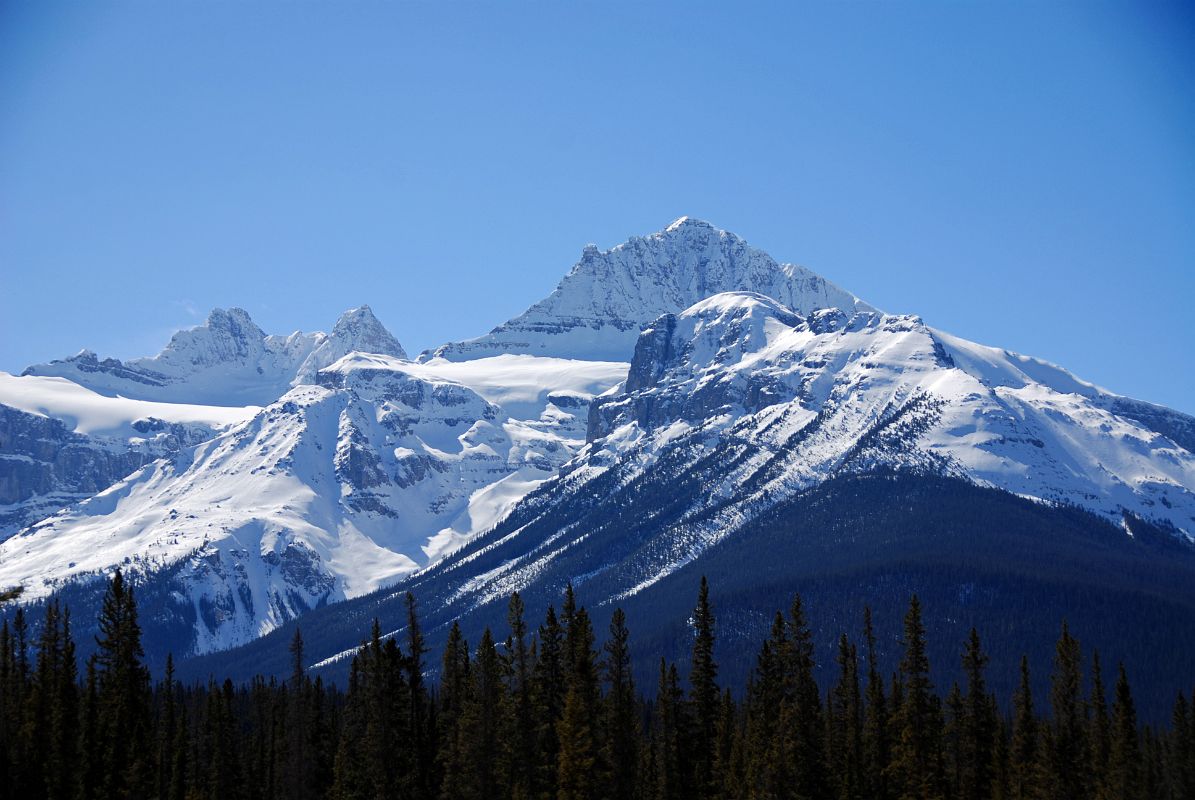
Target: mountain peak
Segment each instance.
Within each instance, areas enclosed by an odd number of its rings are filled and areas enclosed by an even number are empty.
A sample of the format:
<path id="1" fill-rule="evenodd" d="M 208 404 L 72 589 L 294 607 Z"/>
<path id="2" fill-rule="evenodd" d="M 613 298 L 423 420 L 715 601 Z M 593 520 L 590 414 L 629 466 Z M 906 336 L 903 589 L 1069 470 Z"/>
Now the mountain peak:
<path id="1" fill-rule="evenodd" d="M 851 294 L 803 267 L 782 263 L 733 234 L 698 219 L 684 215 L 662 231 L 631 239 L 606 251 L 587 245 L 580 259 L 547 298 L 480 338 L 442 346 L 430 354 L 456 361 L 512 353 L 608 361 L 630 361 L 640 330 L 663 313 L 679 313 L 694 303 L 721 292 L 748 291 L 771 297 L 801 316 L 820 308 L 835 307 L 848 314 L 872 308 Z"/>
<path id="2" fill-rule="evenodd" d="M 338 319 L 329 335 L 323 337 L 298 368 L 292 385 L 317 382 L 319 372 L 351 353 L 357 352 L 408 360 L 408 355 L 399 342 L 377 318 L 368 304 L 346 310 Z"/>
<path id="3" fill-rule="evenodd" d="M 295 385 L 315 382 L 318 371 L 355 350 L 407 360 L 407 353 L 366 304 L 342 313 L 330 334 L 296 332 L 288 336 L 268 336 L 242 307 L 212 308 L 203 324 L 176 331 L 160 354 L 126 361 L 100 357 L 86 349 L 71 357 L 28 367 L 23 375 L 63 377 L 101 394 L 146 400 L 224 405 L 267 405 Z"/>
<path id="4" fill-rule="evenodd" d="M 682 216 L 666 227 L 664 233 L 670 233 L 685 229 L 698 229 L 719 230 L 714 226 L 703 220 L 688 216 Z"/>
<path id="5" fill-rule="evenodd" d="M 346 310 L 338 319 L 331 332 L 330 338 L 343 348 L 348 348 L 343 355 L 353 351 L 358 351 L 391 356 L 406 359 L 407 355 L 402 346 L 374 314 L 369 304 Z"/>
<path id="6" fill-rule="evenodd" d="M 254 324 L 248 311 L 239 307 L 234 306 L 227 309 L 217 307 L 212 309 L 209 313 L 205 324 L 210 325 L 223 325 L 230 321 L 234 321 L 240 323 Z"/>
<path id="7" fill-rule="evenodd" d="M 358 307 L 348 309 L 341 314 L 334 326 L 334 330 L 342 325 L 354 320 L 372 320 L 377 323 L 376 316 L 368 304 L 364 304 Z"/>
<path id="8" fill-rule="evenodd" d="M 178 333 L 198 332 L 205 329 L 227 335 L 233 339 L 245 341 L 255 341 L 264 338 L 265 334 L 256 324 L 246 310 L 238 307 L 231 307 L 227 309 L 214 308 L 209 314 L 203 326 Z"/>

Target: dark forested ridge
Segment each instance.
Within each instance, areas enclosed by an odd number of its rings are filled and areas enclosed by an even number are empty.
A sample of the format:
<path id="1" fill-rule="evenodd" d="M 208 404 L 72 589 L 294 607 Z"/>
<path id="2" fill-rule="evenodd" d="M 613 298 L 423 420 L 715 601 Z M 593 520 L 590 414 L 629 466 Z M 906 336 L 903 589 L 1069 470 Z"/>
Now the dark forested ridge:
<path id="1" fill-rule="evenodd" d="M 541 619 L 572 581 L 597 630 L 605 630 L 617 605 L 634 621 L 637 646 L 630 667 L 639 687 L 654 696 L 661 655 L 687 671 L 691 652 L 687 621 L 702 575 L 707 575 L 721 621 L 718 651 L 721 678 L 727 686 L 742 687 L 753 672 L 758 642 L 770 634 L 773 610 L 786 607 L 794 593 L 803 596 L 818 653 L 835 653 L 842 631 L 858 636 L 865 605 L 875 617 L 877 663 L 886 674 L 899 666 L 902 613 L 912 593 L 922 598 L 933 681 L 943 687 L 953 678 L 958 646 L 973 626 L 983 632 L 990 663 L 989 685 L 1007 705 L 1017 687 L 1022 653 L 1034 664 L 1048 664 L 1062 619 L 1087 646 L 1121 662 L 1136 679 L 1138 710 L 1143 719 L 1156 724 L 1169 718 L 1175 691 L 1188 688 L 1195 671 L 1195 550 L 1169 533 L 1134 519 L 1133 534 L 1083 511 L 1039 503 L 959 480 L 904 474 L 868 474 L 837 477 L 750 520 L 692 562 L 637 593 L 621 597 L 627 580 L 618 573 L 635 547 L 656 547 L 655 531 L 672 523 L 667 510 L 676 482 L 641 483 L 583 507 L 584 497 L 541 518 L 519 515 L 449 559 L 393 589 L 312 611 L 268 636 L 235 650 L 179 661 L 179 672 L 189 680 L 226 675 L 243 682 L 260 672 L 283 679 L 290 671 L 286 645 L 301 624 L 312 664 L 353 649 L 376 617 L 383 631 L 401 634 L 406 623 L 405 590 L 420 597 L 428 646 L 441 650 L 454 623 L 471 643 L 505 626 L 507 591 L 492 600 L 460 591 L 466 580 L 526 557 L 570 520 L 584 541 L 548 563 L 532 584 L 518 586 L 529 618 Z M 350 659 L 340 658 L 318 668 L 323 678 L 345 684 Z M 814 675 L 823 690 L 836 679 L 833 658 L 819 658 Z M 1049 690 L 1046 669 L 1032 672 L 1032 689 L 1041 696 Z"/>
<path id="2" fill-rule="evenodd" d="M 1195 796 L 1195 714 L 1187 694 L 1176 693 L 1167 725 L 1140 725 L 1132 682 L 1123 664 L 1105 663 L 1063 624 L 1050 657 L 1041 663 L 1021 658 L 1010 697 L 995 694 L 984 640 L 975 628 L 950 646 L 950 664 L 933 665 L 921 601 L 915 594 L 904 606 L 896 668 L 886 672 L 877 659 L 878 630 L 868 607 L 828 653 L 818 649 L 808 609 L 798 594 L 773 614 L 767 634 L 753 648 L 751 676 L 741 685 L 725 681 L 717 656 L 721 618 L 704 577 L 684 614 L 687 667 L 659 658 L 650 695 L 634 680 L 634 618 L 616 608 L 599 631 L 571 586 L 534 621 L 517 593 L 508 598 L 504 622 L 471 644 L 453 623 L 440 653 L 429 652 L 413 594 L 402 596 L 408 617 L 401 636 L 385 636 L 376 620 L 351 659 L 346 686 L 332 686 L 308 672 L 302 633 L 296 629 L 286 651 L 292 668 L 286 677 L 180 683 L 169 658 L 157 677 L 146 668 L 135 592 L 118 571 L 103 596 L 95 649 L 79 672 L 70 612 L 57 603 L 48 604 L 34 634 L 22 609 L 0 624 L 0 798 L 209 798 L 223 800 L 282 798 L 554 798 L 574 800 L 593 798 L 837 798 L 847 800 L 1081 798 L 1186 800 Z M 1047 692 L 1033 691 L 1033 672 L 1048 675 Z M 814 677 L 821 663 L 832 677 L 825 688 Z"/>

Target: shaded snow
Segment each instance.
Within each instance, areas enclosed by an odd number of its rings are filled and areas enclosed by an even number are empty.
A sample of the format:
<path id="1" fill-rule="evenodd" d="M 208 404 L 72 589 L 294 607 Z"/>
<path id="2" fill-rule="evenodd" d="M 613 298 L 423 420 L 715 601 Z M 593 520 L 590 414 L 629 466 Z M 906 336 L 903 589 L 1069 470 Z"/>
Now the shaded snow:
<path id="1" fill-rule="evenodd" d="M 61 420 L 68 430 L 94 436 L 133 438 L 141 435 L 131 424 L 139 420 L 158 419 L 171 423 L 200 424 L 222 429 L 251 417 L 260 409 L 255 406 L 233 407 L 157 402 L 101 395 L 65 378 L 25 376 L 19 377 L 0 371 L 0 403 L 29 413 Z"/>

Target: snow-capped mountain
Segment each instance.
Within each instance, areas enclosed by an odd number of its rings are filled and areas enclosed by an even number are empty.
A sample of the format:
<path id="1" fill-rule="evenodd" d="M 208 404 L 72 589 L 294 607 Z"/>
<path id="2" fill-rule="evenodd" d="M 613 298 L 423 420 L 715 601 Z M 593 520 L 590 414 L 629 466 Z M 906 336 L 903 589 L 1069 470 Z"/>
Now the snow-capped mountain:
<path id="1" fill-rule="evenodd" d="M 193 647 L 200 652 L 245 642 L 318 605 L 360 595 L 399 579 L 493 525 L 528 491 L 549 478 L 583 443 L 589 398 L 623 378 L 626 364 L 506 356 L 458 365 L 442 362 L 416 364 L 389 356 L 353 353 L 317 373 L 315 383 L 297 386 L 245 422 L 204 443 L 148 465 L 103 492 L 36 525 L 0 548 L 0 585 L 23 584 L 29 599 L 44 596 L 73 579 L 90 577 L 131 558 L 142 572 L 168 571 L 171 588 L 192 607 Z M 459 380 L 477 383 L 481 391 L 501 397 L 527 418 L 517 419 Z M 441 378 L 442 369 L 458 380 Z"/>
<path id="2" fill-rule="evenodd" d="M 214 310 L 204 325 L 177 333 L 159 355 L 125 362 L 99 358 L 87 350 L 72 358 L 29 367 L 20 378 L 0 372 L 0 540 L 68 505 L 103 490 L 145 464 L 214 437 L 217 432 L 242 421 L 295 385 L 313 382 L 318 371 L 351 352 L 364 351 L 406 358 L 405 351 L 366 306 L 344 312 L 330 333 L 266 336 L 242 309 Z"/>
<path id="3" fill-rule="evenodd" d="M 591 411 L 589 457 L 600 462 L 628 447 L 641 454 L 654 453 L 684 437 L 691 442 L 725 435 L 784 456 L 768 468 L 776 474 L 758 487 L 769 496 L 810 485 L 845 467 L 868 470 L 879 466 L 944 472 L 1021 495 L 1084 507 L 1119 522 L 1124 513 L 1166 522 L 1189 537 L 1195 528 L 1195 455 L 1171 436 L 1189 417 L 1155 407 L 1155 415 L 1136 414 L 1118 398 L 1048 363 L 968 342 L 925 326 L 918 317 L 822 310 L 803 318 L 772 299 L 749 293 L 727 293 L 705 299 L 678 315 L 664 315 L 642 334 L 622 393 L 602 398 Z M 1162 415 L 1170 417 L 1167 425 L 1151 427 Z"/>
<path id="4" fill-rule="evenodd" d="M 735 235 L 697 219 L 682 217 L 662 231 L 646 237 L 636 237 L 605 252 L 592 245 L 586 246 L 579 261 L 549 296 L 482 337 L 436 348 L 431 355 L 452 360 L 463 360 L 501 353 L 519 353 L 574 358 L 620 361 L 628 359 L 641 328 L 662 313 L 679 311 L 704 298 L 725 291 L 747 290 L 773 297 L 800 314 L 831 306 L 850 313 L 872 307 L 804 267 L 778 263 L 768 254 L 754 248 Z"/>
<path id="5" fill-rule="evenodd" d="M 957 647 L 972 624 L 990 632 L 994 662 L 1010 677 L 1026 648 L 1047 660 L 1060 619 L 1068 619 L 1085 643 L 1155 679 L 1161 690 L 1150 702 L 1160 708 L 1195 668 L 1195 649 L 1174 646 L 1195 626 L 1195 457 L 1190 448 L 1190 417 L 1109 394 L 1043 362 L 960 340 L 926 326 L 916 317 L 826 309 L 803 316 L 762 294 L 722 293 L 657 319 L 641 334 L 625 381 L 590 404 L 587 445 L 553 479 L 534 489 L 492 528 L 392 588 L 316 613 L 303 629 L 315 667 L 341 678 L 366 623 L 376 617 L 385 631 L 402 634 L 406 590 L 418 596 L 430 645 L 438 647 L 455 621 L 471 641 L 487 628 L 501 632 L 510 593 L 517 590 L 534 619 L 572 583 L 600 627 L 616 606 L 642 620 L 634 630 L 640 679 L 650 680 L 661 658 L 684 658 L 692 638 L 683 620 L 702 575 L 716 588 L 724 673 L 747 679 L 754 642 L 766 633 L 773 612 L 798 592 L 830 621 L 816 636 L 824 655 L 842 631 L 856 629 L 867 604 L 895 630 L 910 592 L 925 600 L 939 664 L 957 664 Z M 270 639 L 195 664 L 195 675 L 215 667 L 242 675 L 285 669 L 286 629 Z"/>
<path id="6" fill-rule="evenodd" d="M 346 313 L 329 334 L 266 336 L 242 311 L 215 311 L 205 326 L 177 334 L 161 355 L 124 363 L 85 356 L 30 368 L 29 376 L 54 374 L 122 403 L 171 400 L 227 406 L 259 399 L 240 419 L 209 428 L 214 439 L 182 442 L 105 490 L 0 544 L 0 585 L 22 584 L 32 600 L 126 563 L 174 603 L 187 648 L 199 653 L 246 642 L 317 606 L 361 595 L 404 579 L 439 582 L 434 595 L 449 608 L 480 609 L 517 588 L 538 586 L 553 575 L 601 577 L 605 600 L 632 597 L 654 586 L 783 504 L 841 476 L 893 471 L 988 486 L 1051 507 L 1085 508 L 1131 537 L 1140 523 L 1185 543 L 1195 531 L 1195 418 L 1109 393 L 1044 362 L 961 340 L 925 326 L 918 317 L 884 314 L 803 268 L 780 264 L 732 234 L 684 217 L 663 231 L 603 251 L 591 246 L 550 296 L 482 338 L 443 346 L 412 362 L 366 307 Z"/>
<path id="7" fill-rule="evenodd" d="M 296 332 L 286 336 L 266 335 L 241 308 L 213 310 L 204 325 L 177 332 L 159 355 L 122 362 L 113 358 L 100 359 L 87 349 L 72 357 L 28 367 L 22 375 L 62 377 L 101 394 L 156 401 L 228 406 L 267 405 L 293 386 L 312 381 L 317 371 L 351 352 L 360 351 L 406 358 L 406 352 L 366 306 L 344 312 L 329 334 Z"/>
<path id="8" fill-rule="evenodd" d="M 825 309 L 802 316 L 773 299 L 749 292 L 721 293 L 654 321 L 639 338 L 626 380 L 590 404 L 587 446 L 479 541 L 415 577 L 435 599 L 463 614 L 503 601 L 513 590 L 544 593 L 544 581 L 589 583 L 601 575 L 602 593 L 590 602 L 614 603 L 646 591 L 761 517 L 812 488 L 841 476 L 892 473 L 960 479 L 1048 505 L 1083 508 L 1114 525 L 1127 538 L 1145 520 L 1187 543 L 1195 539 L 1195 454 L 1157 428 L 1182 429 L 1191 419 L 1154 406 L 1162 425 L 1116 413 L 1123 400 L 1082 382 L 1053 365 L 957 339 L 928 327 L 916 317 Z"/>
<path id="9" fill-rule="evenodd" d="M 660 316 L 640 337 L 626 382 L 591 405 L 588 445 L 563 471 L 553 504 L 566 495 L 595 496 L 594 480 L 615 469 L 619 486 L 631 484 L 654 471 L 704 473 L 712 490 L 697 494 L 655 544 L 618 566 L 627 576 L 621 591 L 632 594 L 661 579 L 772 506 L 837 475 L 892 470 L 957 477 L 1044 502 L 1082 507 L 1131 531 L 1132 518 L 1152 520 L 1190 541 L 1195 530 L 1195 460 L 1189 437 L 1176 442 L 1173 433 L 1190 428 L 1191 418 L 1153 406 L 1151 415 L 1049 364 L 964 341 L 927 327 L 916 317 L 828 309 L 803 317 L 770 298 L 748 293 L 725 293 L 703 300 L 680 314 Z M 471 590 L 508 592 L 542 571 L 549 552 L 535 551 L 471 583 Z M 551 543 L 551 552 L 560 553 L 569 547 L 567 535 Z"/>

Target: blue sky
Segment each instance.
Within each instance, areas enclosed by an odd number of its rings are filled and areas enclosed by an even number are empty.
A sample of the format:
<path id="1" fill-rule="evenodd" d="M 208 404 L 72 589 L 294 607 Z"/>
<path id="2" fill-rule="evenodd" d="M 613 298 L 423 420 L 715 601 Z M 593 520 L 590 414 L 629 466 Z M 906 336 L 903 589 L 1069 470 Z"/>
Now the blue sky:
<path id="1" fill-rule="evenodd" d="M 0 3 L 0 369 L 12 371 L 86 347 L 117 358 L 155 353 L 174 329 L 198 323 L 212 306 L 242 305 L 269 332 L 327 329 L 343 308 L 368 302 L 410 351 L 482 333 L 548 293 L 589 241 L 608 247 L 691 214 L 738 233 L 781 260 L 802 263 L 887 311 L 912 312 L 955 334 L 1052 360 L 1112 390 L 1195 412 L 1195 22 L 1181 4 L 1073 2 L 983 3 L 448 3 L 256 1 L 92 3 L 8 0 Z"/>

